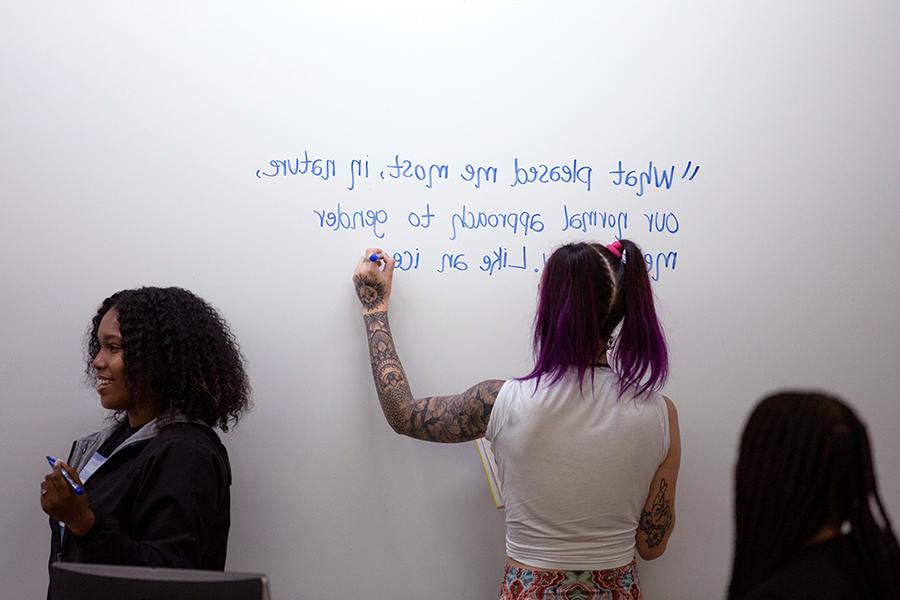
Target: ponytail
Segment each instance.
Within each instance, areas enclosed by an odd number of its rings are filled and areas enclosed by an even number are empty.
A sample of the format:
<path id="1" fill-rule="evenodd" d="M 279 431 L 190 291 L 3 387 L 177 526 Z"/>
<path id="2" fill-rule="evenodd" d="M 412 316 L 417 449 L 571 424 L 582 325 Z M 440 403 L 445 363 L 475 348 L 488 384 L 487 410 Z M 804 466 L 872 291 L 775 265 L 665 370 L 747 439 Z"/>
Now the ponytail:
<path id="1" fill-rule="evenodd" d="M 631 386 L 635 387 L 637 395 L 660 388 L 667 377 L 668 365 L 666 343 L 654 309 L 653 297 L 641 250 L 631 241 L 623 240 L 607 246 L 582 242 L 566 244 L 558 248 L 547 260 L 542 277 L 533 335 L 535 362 L 534 369 L 521 380 L 536 379 L 536 387 L 545 375 L 553 384 L 572 368 L 576 369 L 579 382 L 597 365 L 598 355 L 607 349 L 598 346 L 611 338 L 614 330 L 622 323 L 613 358 L 620 396 Z"/>
<path id="2" fill-rule="evenodd" d="M 628 387 L 635 386 L 639 395 L 651 390 L 658 390 L 666 380 L 668 373 L 668 355 L 665 338 L 655 311 L 653 295 L 641 249 L 632 241 L 623 239 L 620 243 L 623 250 L 623 273 L 621 279 L 621 299 L 624 311 L 624 317 L 617 339 L 614 357 L 614 362 L 619 379 L 619 390 L 622 394 Z"/>

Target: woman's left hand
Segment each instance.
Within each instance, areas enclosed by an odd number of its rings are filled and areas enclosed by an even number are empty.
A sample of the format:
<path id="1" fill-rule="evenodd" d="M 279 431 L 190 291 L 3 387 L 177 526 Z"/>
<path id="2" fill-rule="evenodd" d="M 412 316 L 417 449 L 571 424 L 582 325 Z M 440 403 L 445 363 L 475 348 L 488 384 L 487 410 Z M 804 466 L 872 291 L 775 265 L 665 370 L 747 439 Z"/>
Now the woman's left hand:
<path id="1" fill-rule="evenodd" d="M 57 461 L 51 473 L 46 476 L 41 484 L 41 493 L 40 500 L 43 511 L 58 521 L 65 524 L 75 535 L 84 535 L 94 526 L 95 516 L 89 507 L 86 495 L 76 495 L 73 490 L 63 476 L 60 470 L 65 470 L 77 484 L 82 485 L 78 475 L 73 468 L 61 461 Z"/>

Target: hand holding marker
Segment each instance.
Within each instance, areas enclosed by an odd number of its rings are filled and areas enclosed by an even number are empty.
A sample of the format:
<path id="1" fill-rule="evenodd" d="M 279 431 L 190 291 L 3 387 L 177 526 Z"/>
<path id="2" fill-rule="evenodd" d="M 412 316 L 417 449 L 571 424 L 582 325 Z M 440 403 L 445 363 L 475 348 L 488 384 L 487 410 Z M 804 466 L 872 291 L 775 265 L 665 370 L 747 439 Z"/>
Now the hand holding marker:
<path id="1" fill-rule="evenodd" d="M 84 491 L 84 488 L 73 480 L 71 476 L 68 472 L 61 468 L 60 467 L 60 472 L 71 488 L 76 495 L 83 495 Z M 46 456 L 47 460 L 50 466 L 54 468 L 58 460 L 50 456 Z"/>

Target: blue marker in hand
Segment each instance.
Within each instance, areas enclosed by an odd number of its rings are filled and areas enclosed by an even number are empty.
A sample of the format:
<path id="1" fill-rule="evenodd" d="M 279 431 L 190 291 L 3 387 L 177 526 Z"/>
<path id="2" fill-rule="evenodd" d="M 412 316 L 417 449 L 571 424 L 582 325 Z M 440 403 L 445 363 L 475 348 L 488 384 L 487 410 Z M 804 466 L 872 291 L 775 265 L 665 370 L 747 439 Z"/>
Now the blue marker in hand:
<path id="1" fill-rule="evenodd" d="M 380 259 L 378 255 L 379 254 L 374 253 L 369 256 L 369 260 L 372 262 L 378 262 Z"/>
<path id="2" fill-rule="evenodd" d="M 66 470 L 60 469 L 62 475 L 72 489 L 75 494 L 81 496 L 84 492 L 84 488 L 80 485 L 75 482 Z M 50 456 L 46 456 L 47 460 L 51 467 L 53 467 L 56 465 L 57 459 Z"/>

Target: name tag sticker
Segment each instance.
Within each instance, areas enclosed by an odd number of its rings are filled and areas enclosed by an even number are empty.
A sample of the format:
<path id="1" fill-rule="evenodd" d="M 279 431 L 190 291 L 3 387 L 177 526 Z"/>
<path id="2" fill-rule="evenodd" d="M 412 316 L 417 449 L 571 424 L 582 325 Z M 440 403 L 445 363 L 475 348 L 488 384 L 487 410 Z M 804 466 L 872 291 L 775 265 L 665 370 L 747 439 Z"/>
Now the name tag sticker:
<path id="1" fill-rule="evenodd" d="M 107 458 L 96 452 L 89 461 L 82 469 L 79 473 L 79 477 L 84 485 L 96 470 L 106 462 Z"/>

